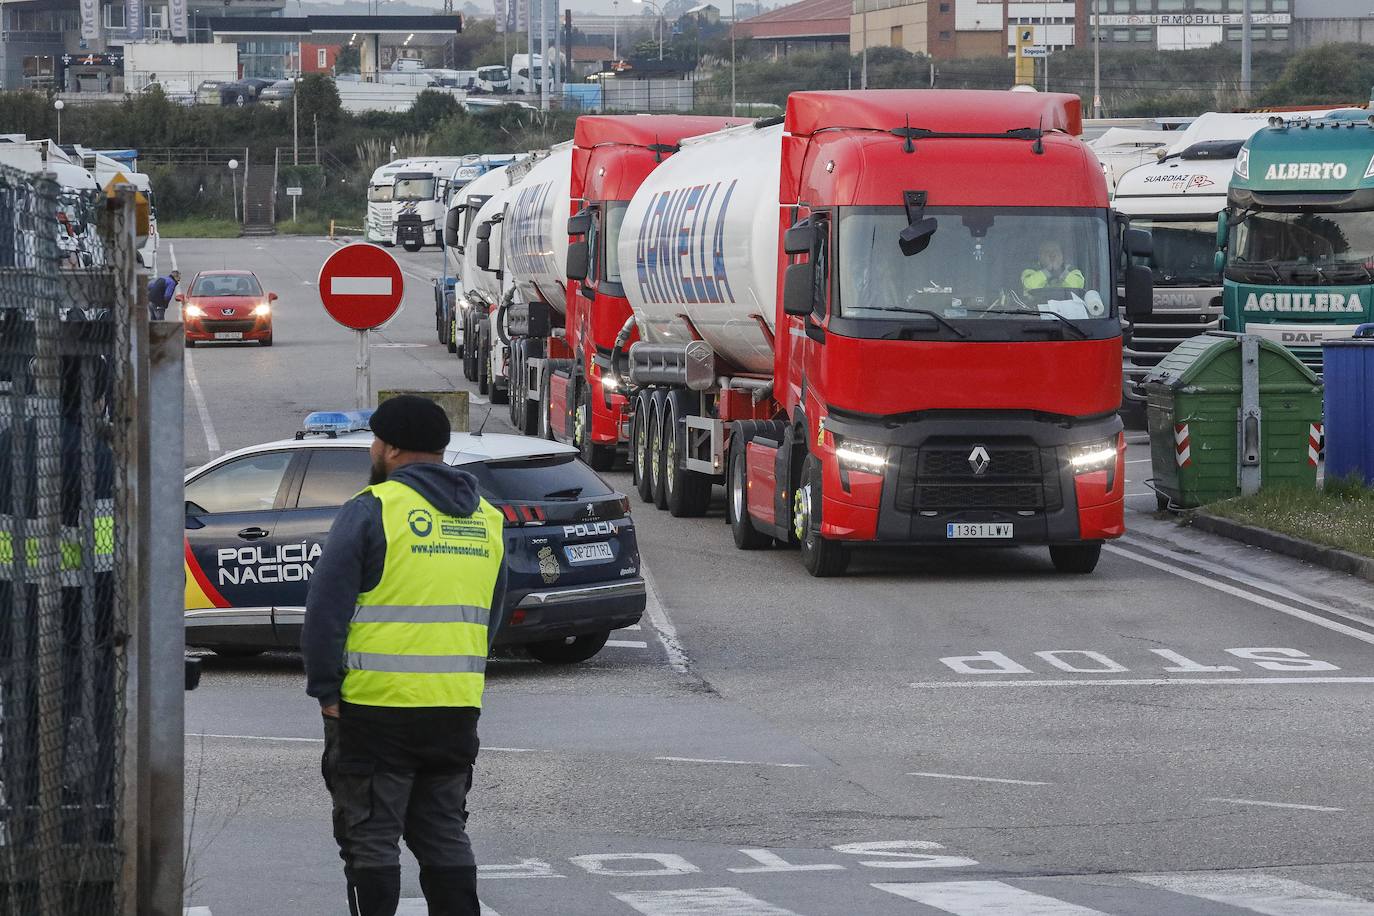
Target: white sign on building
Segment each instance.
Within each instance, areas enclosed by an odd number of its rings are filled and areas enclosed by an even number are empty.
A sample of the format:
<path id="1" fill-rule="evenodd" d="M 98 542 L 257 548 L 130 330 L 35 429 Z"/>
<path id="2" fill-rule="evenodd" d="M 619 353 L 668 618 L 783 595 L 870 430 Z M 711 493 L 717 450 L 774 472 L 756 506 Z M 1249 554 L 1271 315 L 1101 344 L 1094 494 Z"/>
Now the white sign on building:
<path id="1" fill-rule="evenodd" d="M 1244 16 L 1239 13 L 1188 13 L 1186 14 L 1107 14 L 1096 17 L 1103 26 L 1148 26 L 1152 27 L 1165 26 L 1243 26 Z M 1290 25 L 1293 17 L 1290 13 L 1255 13 L 1250 15 L 1251 25 Z"/>

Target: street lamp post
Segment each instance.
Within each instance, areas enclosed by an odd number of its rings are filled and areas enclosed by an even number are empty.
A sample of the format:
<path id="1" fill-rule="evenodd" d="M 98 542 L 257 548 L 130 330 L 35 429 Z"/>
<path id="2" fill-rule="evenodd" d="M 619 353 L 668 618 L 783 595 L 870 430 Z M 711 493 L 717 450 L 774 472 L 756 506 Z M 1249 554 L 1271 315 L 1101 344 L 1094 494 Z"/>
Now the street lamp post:
<path id="1" fill-rule="evenodd" d="M 1098 21 L 1098 0 L 1093 0 L 1092 5 L 1091 25 L 1093 34 L 1093 64 L 1094 68 L 1093 83 L 1093 117 L 1099 120 L 1102 116 L 1102 103 L 1100 87 L 1100 40 L 1101 30 Z"/>
<path id="2" fill-rule="evenodd" d="M 736 30 L 738 22 L 736 7 L 736 0 L 731 0 L 731 25 L 730 48 L 731 96 L 731 116 L 736 115 Z"/>
<path id="3" fill-rule="evenodd" d="M 867 26 L 866 22 L 867 4 L 868 0 L 859 0 L 861 7 L 861 88 L 867 90 L 868 86 L 867 55 Z"/>
<path id="4" fill-rule="evenodd" d="M 61 123 L 62 111 L 65 106 L 64 101 L 59 98 L 54 101 L 53 106 L 57 114 L 57 143 L 61 145 Z"/>
<path id="5" fill-rule="evenodd" d="M 618 58 L 618 0 L 613 0 L 613 64 Z"/>
<path id="6" fill-rule="evenodd" d="M 239 165 L 238 160 L 232 158 L 227 162 L 228 167 L 231 172 L 232 195 L 234 210 L 234 218 L 235 224 L 239 222 L 236 177 L 236 171 Z"/>

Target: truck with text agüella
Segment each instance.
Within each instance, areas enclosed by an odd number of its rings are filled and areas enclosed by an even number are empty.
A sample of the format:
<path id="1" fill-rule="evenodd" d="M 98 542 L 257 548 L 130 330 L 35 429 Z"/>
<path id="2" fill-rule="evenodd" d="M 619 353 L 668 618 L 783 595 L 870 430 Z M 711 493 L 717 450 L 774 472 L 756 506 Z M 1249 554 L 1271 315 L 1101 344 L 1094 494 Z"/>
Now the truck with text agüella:
<path id="1" fill-rule="evenodd" d="M 577 445 L 584 460 L 600 471 L 608 469 L 629 437 L 625 395 L 612 387 L 617 376 L 602 373 L 615 346 L 627 346 L 634 338 L 630 306 L 624 295 L 618 263 L 619 228 L 630 199 L 645 177 L 677 151 L 679 140 L 742 122 L 718 117 L 666 115 L 581 116 L 575 126 L 566 212 L 575 214 L 560 224 L 540 225 L 537 235 L 564 236 L 571 232 L 582 238 L 568 252 L 589 262 L 578 269 L 581 282 L 569 282 L 562 310 L 546 306 L 542 297 L 518 297 L 507 320 L 510 333 L 511 420 L 516 428 Z M 522 194 L 520 199 L 541 204 L 527 214 L 533 220 L 552 221 L 555 217 L 552 201 Z"/>
<path id="2" fill-rule="evenodd" d="M 1117 229 L 1100 166 L 1081 140 L 1080 99 L 1066 94 L 888 90 L 793 93 L 781 124 L 766 121 L 688 140 L 634 192 L 620 228 L 621 280 L 641 338 L 615 366 L 632 402 L 631 466 L 640 496 L 683 517 L 705 512 L 715 483 L 725 484 L 726 511 L 737 547 L 751 550 L 775 541 L 799 544 L 803 565 L 814 575 L 839 575 L 857 546 L 1048 546 L 1057 569 L 1081 573 L 1095 568 L 1103 542 L 1123 534 L 1124 448 L 1121 421 L 1121 308 L 1140 316 L 1150 309 L 1151 279 L 1146 267 L 1123 267 L 1122 252 L 1148 254 L 1148 234 Z"/>
<path id="3" fill-rule="evenodd" d="M 1224 261 L 1223 307 L 1226 329 L 1260 335 L 1289 347 L 1308 367 L 1320 372 L 1323 340 L 1348 337 L 1374 314 L 1374 125 L 1361 110 L 1357 119 L 1342 111 L 1323 118 L 1286 119 L 1276 115 L 1244 144 L 1237 159 L 1228 192 L 1228 205 L 1218 227 L 1219 262 Z"/>

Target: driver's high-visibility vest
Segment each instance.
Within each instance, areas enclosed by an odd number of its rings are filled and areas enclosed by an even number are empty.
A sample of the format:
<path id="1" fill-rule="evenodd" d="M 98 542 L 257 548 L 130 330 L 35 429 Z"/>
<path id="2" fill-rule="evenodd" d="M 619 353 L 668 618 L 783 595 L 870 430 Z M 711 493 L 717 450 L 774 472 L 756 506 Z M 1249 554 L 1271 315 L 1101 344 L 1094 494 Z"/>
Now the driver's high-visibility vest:
<path id="1" fill-rule="evenodd" d="M 359 595 L 346 640 L 342 700 L 352 704 L 387 707 L 481 707 L 491 605 L 503 558 L 503 515 L 483 499 L 471 517 L 445 515 L 405 483 L 389 481 L 364 489 L 380 501 L 386 549 L 382 578 L 376 587 Z"/>
<path id="2" fill-rule="evenodd" d="M 113 499 L 100 499 L 95 502 L 90 533 L 83 532 L 83 526 L 61 526 L 55 554 L 51 547 L 46 547 L 40 521 L 33 519 L 20 520 L 14 516 L 0 514 L 0 580 L 17 581 L 20 577 L 18 571 L 5 569 L 16 564 L 15 538 L 22 543 L 26 569 L 23 577 L 31 579 L 56 572 L 64 586 L 80 586 L 83 571 L 108 572 L 113 568 L 114 538 Z"/>
<path id="3" fill-rule="evenodd" d="M 1049 272 L 1041 268 L 1029 268 L 1023 271 L 1021 276 L 1023 287 L 1026 291 L 1048 287 L 1079 289 L 1085 288 L 1085 277 L 1081 270 L 1071 267 L 1065 266 L 1057 276 L 1051 276 Z"/>

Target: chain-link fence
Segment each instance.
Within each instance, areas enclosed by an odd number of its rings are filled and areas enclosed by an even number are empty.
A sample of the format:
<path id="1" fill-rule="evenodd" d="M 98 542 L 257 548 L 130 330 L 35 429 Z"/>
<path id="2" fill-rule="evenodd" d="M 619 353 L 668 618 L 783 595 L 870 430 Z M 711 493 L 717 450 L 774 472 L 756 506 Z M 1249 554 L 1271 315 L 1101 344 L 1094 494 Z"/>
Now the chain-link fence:
<path id="1" fill-rule="evenodd" d="M 126 855 L 124 839 L 126 640 L 131 612 L 121 580 L 127 565 L 123 494 L 130 492 L 122 441 L 131 411 L 125 397 L 129 335 L 127 297 L 134 284 L 132 232 L 119 235 L 126 216 L 98 194 L 66 191 L 49 175 L 29 175 L 0 167 L 0 916 L 113 916 L 124 908 Z"/>

